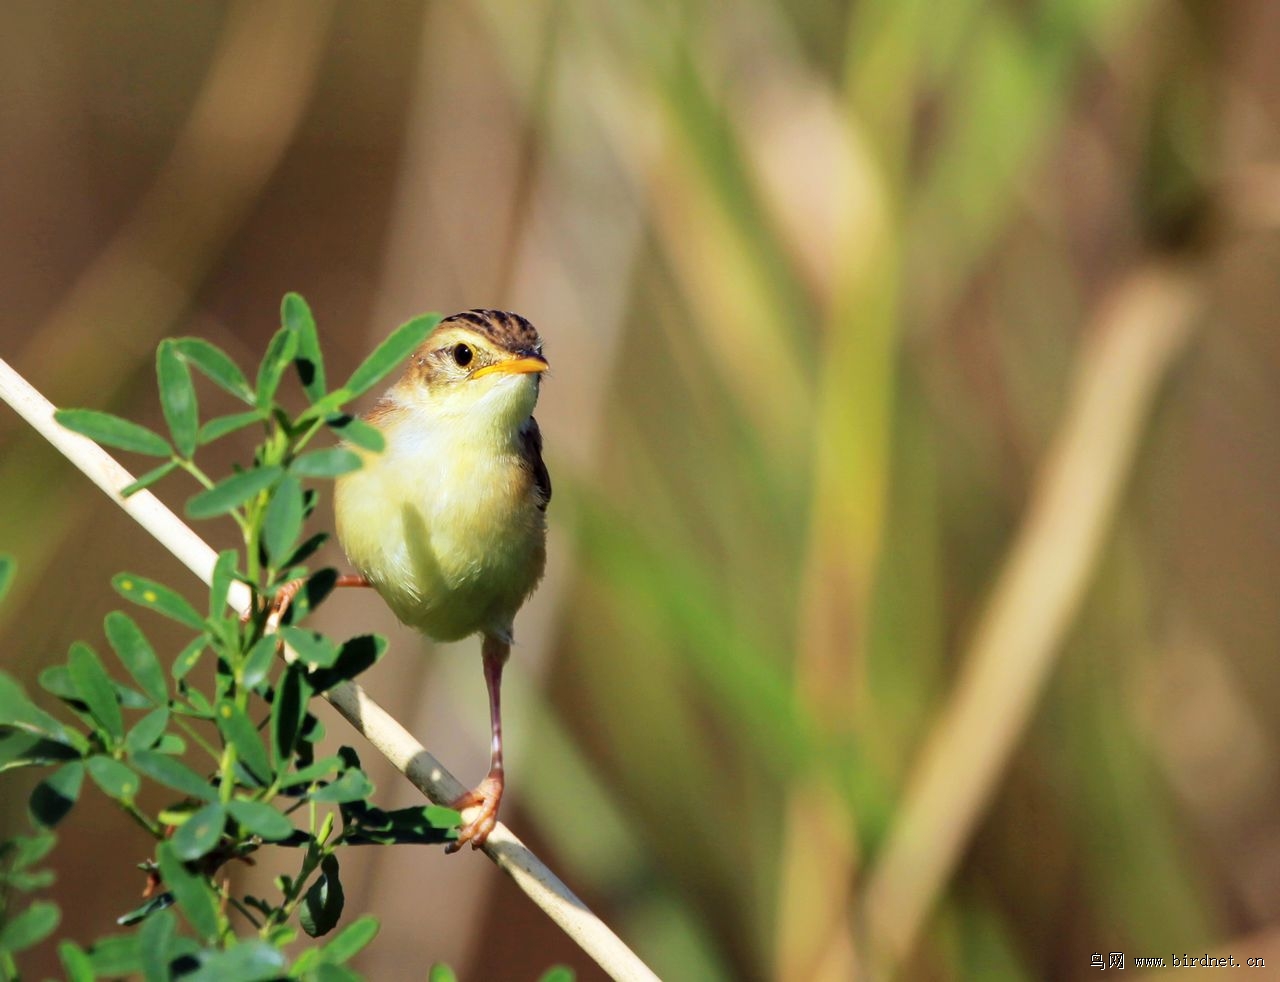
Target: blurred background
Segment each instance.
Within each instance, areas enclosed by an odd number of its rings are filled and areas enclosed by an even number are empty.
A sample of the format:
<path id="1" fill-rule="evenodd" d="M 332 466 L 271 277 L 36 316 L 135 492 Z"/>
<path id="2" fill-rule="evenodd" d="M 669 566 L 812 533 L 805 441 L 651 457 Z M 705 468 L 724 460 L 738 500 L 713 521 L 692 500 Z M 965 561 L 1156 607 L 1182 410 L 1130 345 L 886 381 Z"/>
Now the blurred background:
<path id="1" fill-rule="evenodd" d="M 292 289 L 313 305 L 333 375 L 342 378 L 394 325 L 426 309 L 513 308 L 540 326 L 553 369 L 538 411 L 555 485 L 548 578 L 521 616 L 509 683 L 507 822 L 666 979 L 1064 979 L 1096 974 L 1093 957 L 1226 954 L 1280 965 L 1280 511 L 1280 59 L 1280 6 L 1268 0 L 978 0 L 387 2 L 166 3 L 85 1 L 0 4 L 0 353 L 51 399 L 158 423 L 153 348 L 164 335 L 200 333 L 254 366 Z M 111 573 L 127 568 L 201 595 L 186 572 L 8 411 L 0 411 L 0 544 L 21 566 L 0 618 L 0 663 L 28 681 L 81 637 L 100 646 Z M 356 965 L 374 979 L 416 979 L 440 959 L 469 979 L 531 979 L 555 961 L 604 975 L 481 857 L 406 847 L 362 852 L 344 865 L 348 910 L 379 914 L 384 931 Z M 393 645 L 365 685 L 466 783 L 485 772 L 487 720 L 477 641 L 431 649 L 366 594 L 334 598 L 316 619 L 337 635 L 381 631 Z M 147 839 L 91 790 L 67 822 L 55 860 L 64 932 L 87 944 L 137 903 Z M 357 744 L 387 805 L 413 804 L 416 793 L 330 714 L 329 739 Z M 0 804 L 6 823 L 21 817 L 27 777 L 7 775 Z M 175 653 L 186 639 L 149 618 L 151 636 Z M 192 490 L 171 477 L 158 494 L 178 507 Z M 230 522 L 201 529 L 216 546 L 235 544 Z M 228 408 L 202 388 L 205 414 Z"/>

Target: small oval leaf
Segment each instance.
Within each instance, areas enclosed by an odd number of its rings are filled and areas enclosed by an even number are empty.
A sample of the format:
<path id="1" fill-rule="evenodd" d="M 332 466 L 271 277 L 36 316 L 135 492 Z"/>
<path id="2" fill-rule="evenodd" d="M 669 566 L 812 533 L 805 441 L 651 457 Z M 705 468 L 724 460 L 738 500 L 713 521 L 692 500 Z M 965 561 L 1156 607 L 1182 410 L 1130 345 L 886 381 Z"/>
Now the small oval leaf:
<path id="1" fill-rule="evenodd" d="M 156 367 L 160 396 L 163 412 L 170 429 L 176 449 L 181 457 L 189 459 L 195 451 L 198 428 L 198 410 L 195 390 L 188 365 L 180 358 L 172 340 L 161 341 L 157 350 Z"/>
<path id="2" fill-rule="evenodd" d="M 285 626 L 277 632 L 294 650 L 302 661 L 310 667 L 326 668 L 334 664 L 341 650 L 327 638 L 318 632 L 294 626 Z"/>
<path id="3" fill-rule="evenodd" d="M 117 744 L 124 736 L 123 719 L 119 703 L 112 683 L 96 653 L 81 641 L 71 645 L 68 661 L 70 676 L 77 692 L 87 705 L 93 718 L 107 735 L 112 745 Z"/>
<path id="4" fill-rule="evenodd" d="M 322 936 L 334 928 L 339 920 L 344 906 L 344 893 L 339 875 L 339 864 L 335 855 L 329 853 L 321 862 L 321 874 L 308 889 L 304 897 L 304 901 L 299 910 L 299 919 L 304 931 L 311 937 Z"/>
<path id="5" fill-rule="evenodd" d="M 326 387 L 325 371 L 315 321 L 311 311 L 305 300 L 300 295 L 291 292 L 283 298 L 281 315 L 283 326 L 294 334 L 297 340 L 294 361 L 304 389 L 310 399 L 314 400 L 324 396 Z"/>
<path id="6" fill-rule="evenodd" d="M 53 932 L 60 921 L 60 911 L 56 905 L 47 901 L 37 901 L 19 914 L 0 926 L 0 950 L 16 953 L 39 943 Z"/>
<path id="7" fill-rule="evenodd" d="M 160 706 L 167 704 L 168 692 L 164 671 L 152 647 L 140 627 L 129 617 L 121 611 L 111 611 L 104 620 L 104 631 L 112 648 L 125 668 L 155 705 Z"/>
<path id="8" fill-rule="evenodd" d="M 56 770 L 34 788 L 29 800 L 29 809 L 31 816 L 36 823 L 46 828 L 53 828 L 64 818 L 78 799 L 83 782 L 85 767 L 81 761 L 73 761 Z"/>
<path id="9" fill-rule="evenodd" d="M 55 419 L 66 428 L 89 438 L 102 445 L 153 456 L 167 457 L 172 455 L 173 449 L 167 440 L 150 429 L 109 413 L 86 409 L 65 409 L 55 412 Z"/>
<path id="10" fill-rule="evenodd" d="M 202 808 L 192 815 L 179 827 L 170 840 L 175 854 L 184 861 L 193 861 L 205 855 L 215 847 L 220 839 L 225 824 L 226 812 L 221 803 L 213 802 Z"/>
<path id="11" fill-rule="evenodd" d="M 228 355 L 212 343 L 197 337 L 176 338 L 172 343 L 178 354 L 187 362 L 224 390 L 247 403 L 253 404 L 254 395 L 245 375 Z"/>
<path id="12" fill-rule="evenodd" d="M 124 742 L 126 751 L 130 753 L 152 749 L 165 733 L 170 719 L 170 713 L 168 707 L 160 707 L 142 717 L 127 734 Z"/>
<path id="13" fill-rule="evenodd" d="M 120 491 L 120 496 L 127 499 L 142 490 L 156 483 L 179 466 L 178 460 L 170 460 L 147 472 Z"/>
<path id="14" fill-rule="evenodd" d="M 137 774 L 125 765 L 110 757 L 99 755 L 87 759 L 86 764 L 89 775 L 104 793 L 112 798 L 126 803 L 133 801 L 137 794 L 141 783 Z"/>
<path id="15" fill-rule="evenodd" d="M 112 578 L 112 585 L 124 598 L 200 631 L 204 629 L 204 621 L 188 601 L 172 590 L 154 581 L 130 573 L 121 573 Z"/>
<path id="16" fill-rule="evenodd" d="M 130 759 L 134 767 L 143 774 L 170 788 L 192 797 L 211 802 L 217 798 L 217 790 L 211 783 L 181 762 L 157 751 L 138 751 L 131 755 Z"/>
<path id="17" fill-rule="evenodd" d="M 262 532 L 262 543 L 272 566 L 279 568 L 289 556 L 301 532 L 303 524 L 303 490 L 299 481 L 291 474 L 286 474 L 274 492 L 265 514 Z"/>
<path id="18" fill-rule="evenodd" d="M 291 821 L 277 809 L 263 802 L 235 799 L 226 805 L 233 818 L 248 831 L 268 841 L 277 841 L 288 838 L 295 830 Z"/>
<path id="19" fill-rule="evenodd" d="M 216 706 L 215 715 L 217 726 L 226 743 L 234 747 L 240 761 L 262 785 L 268 784 L 273 776 L 266 750 L 256 728 L 245 713 L 230 701 L 222 701 Z"/>
<path id="20" fill-rule="evenodd" d="M 342 930 L 328 943 L 322 949 L 323 956 L 326 961 L 336 964 L 341 964 L 347 961 L 369 944 L 378 934 L 380 926 L 378 919 L 372 915 L 363 915 Z"/>
<path id="21" fill-rule="evenodd" d="M 334 447 L 305 453 L 297 457 L 289 466 L 293 473 L 302 477 L 323 478 L 331 478 L 359 470 L 362 466 L 362 461 L 358 454 L 351 450 L 339 447 Z"/>
<path id="22" fill-rule="evenodd" d="M 215 896 L 205 879 L 188 871 L 169 842 L 164 842 L 157 847 L 157 860 L 160 873 L 166 888 L 172 892 L 186 918 L 197 933 L 207 941 L 213 940 L 218 934 L 218 917 Z"/>
<path id="23" fill-rule="evenodd" d="M 283 374 L 296 353 L 298 340 L 296 335 L 286 327 L 282 327 L 272 338 L 259 369 L 256 388 L 256 404 L 259 409 L 265 411 L 270 409 Z"/>
<path id="24" fill-rule="evenodd" d="M 378 428 L 357 417 L 343 414 L 330 417 L 325 421 L 335 434 L 351 445 L 377 453 L 382 452 L 385 448 L 385 438 Z"/>
<path id="25" fill-rule="evenodd" d="M 356 370 L 343 388 L 349 391 L 352 398 L 364 393 L 375 385 L 407 358 L 435 328 L 441 318 L 436 314 L 426 314 L 413 319 L 398 327 L 379 347 L 374 350 Z"/>
<path id="26" fill-rule="evenodd" d="M 277 466 L 272 465 L 252 469 L 231 476 L 212 487 L 193 496 L 186 504 L 186 514 L 193 519 L 203 519 L 215 517 L 229 512 L 268 488 L 280 477 L 282 470 Z"/>
<path id="27" fill-rule="evenodd" d="M 209 420 L 201 426 L 198 434 L 197 443 L 202 446 L 215 441 L 225 436 L 255 424 L 263 422 L 265 417 L 261 411 L 256 409 L 246 412 L 216 417 Z"/>

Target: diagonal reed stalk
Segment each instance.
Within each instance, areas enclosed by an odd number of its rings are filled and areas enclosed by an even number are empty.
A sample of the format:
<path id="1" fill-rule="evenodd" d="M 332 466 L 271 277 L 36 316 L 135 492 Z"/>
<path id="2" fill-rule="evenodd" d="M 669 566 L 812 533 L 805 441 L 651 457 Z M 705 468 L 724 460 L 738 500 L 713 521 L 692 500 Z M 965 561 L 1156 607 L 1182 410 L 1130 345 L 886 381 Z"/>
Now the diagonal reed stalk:
<path id="1" fill-rule="evenodd" d="M 135 477 L 93 441 L 64 429 L 54 419 L 55 407 L 0 358 L 0 397 L 188 568 L 208 585 L 217 553 L 150 492 L 144 491 L 125 499 L 119 494 Z M 640 982 L 658 979 L 639 957 L 503 824 L 499 822 L 482 850 L 538 906 L 613 979 Z M 436 804 L 453 801 L 467 789 L 396 720 L 356 684 L 345 681 L 324 695 L 337 711 L 425 795 Z M 249 594 L 244 584 L 234 583 L 228 602 L 241 613 L 248 610 Z"/>
<path id="2" fill-rule="evenodd" d="M 1059 433 L 1048 450 L 1022 524 L 965 653 L 954 690 L 942 708 L 909 779 L 883 852 L 868 873 L 863 912 L 866 942 L 875 977 L 891 977 L 911 951 L 928 914 L 952 874 L 1030 720 L 1097 563 L 1158 387 L 1184 346 L 1203 296 L 1192 270 L 1152 263 L 1127 276 L 1102 308 L 1083 345 Z"/>

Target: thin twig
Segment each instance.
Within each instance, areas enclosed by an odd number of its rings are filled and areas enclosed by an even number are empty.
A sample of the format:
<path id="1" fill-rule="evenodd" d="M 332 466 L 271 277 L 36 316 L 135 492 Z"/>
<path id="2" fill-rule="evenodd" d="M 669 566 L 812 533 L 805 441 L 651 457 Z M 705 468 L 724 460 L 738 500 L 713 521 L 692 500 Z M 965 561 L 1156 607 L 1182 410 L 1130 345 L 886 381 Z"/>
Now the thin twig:
<path id="1" fill-rule="evenodd" d="M 217 557 L 213 549 L 147 490 L 124 499 L 119 492 L 135 480 L 131 474 L 93 441 L 64 429 L 53 418 L 54 406 L 0 358 L 0 397 L 207 585 Z M 504 825 L 499 822 L 482 850 L 567 934 L 615 980 L 656 980 L 657 976 L 576 895 Z M 434 803 L 448 803 L 466 790 L 404 727 L 354 683 L 343 682 L 324 696 L 369 742 Z M 228 603 L 243 614 L 251 600 L 245 584 L 233 583 Z"/>

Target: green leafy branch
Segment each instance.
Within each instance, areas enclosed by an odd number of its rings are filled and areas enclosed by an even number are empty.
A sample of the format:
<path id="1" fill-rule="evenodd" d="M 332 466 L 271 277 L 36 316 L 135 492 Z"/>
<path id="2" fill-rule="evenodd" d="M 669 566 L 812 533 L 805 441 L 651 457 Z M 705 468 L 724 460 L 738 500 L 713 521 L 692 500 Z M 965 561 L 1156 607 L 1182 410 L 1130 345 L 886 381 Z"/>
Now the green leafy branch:
<path id="1" fill-rule="evenodd" d="M 156 373 L 168 436 L 108 413 L 77 408 L 56 413 L 57 422 L 100 443 L 166 460 L 124 490 L 131 495 L 181 470 L 200 485 L 185 507 L 193 519 L 231 518 L 242 533 L 243 549 L 222 551 L 215 562 L 205 613 L 165 584 L 128 572 L 112 578 L 119 595 L 194 632 L 167 670 L 141 626 L 124 611 L 107 614 L 103 633 L 125 677 L 115 678 L 93 646 L 73 643 L 65 663 L 44 669 L 38 680 L 76 722 L 66 723 L 37 706 L 14 679 L 0 672 L 0 771 L 36 765 L 52 770 L 32 791 L 28 809 L 37 833 L 8 842 L 4 897 L 44 882 L 27 868 L 54 843 L 52 831 L 75 806 L 87 778 L 155 839 L 155 859 L 146 863 L 146 902 L 118 920 L 137 931 L 101 939 L 86 951 L 68 940 L 59 948 L 69 976 L 77 980 L 140 971 L 149 978 L 310 977 L 326 965 L 325 978 L 349 977 L 342 964 L 376 934 L 376 921 L 366 917 L 289 967 L 283 949 L 302 931 L 315 938 L 332 932 L 343 912 L 338 850 L 349 845 L 445 842 L 456 835 L 457 813 L 435 805 L 384 812 L 366 802 L 374 789 L 352 750 L 316 759 L 324 728 L 308 708 L 312 697 L 356 676 L 383 655 L 385 640 L 365 635 L 337 643 L 298 624 L 334 587 L 335 570 L 309 571 L 305 563 L 325 539 L 321 533 L 302 539 L 319 494 L 304 483 L 338 476 L 361 466 L 353 446 L 380 451 L 381 435 L 342 408 L 384 378 L 433 329 L 438 317 L 419 317 L 396 330 L 340 388 L 328 392 L 314 319 L 302 298 L 290 294 L 253 386 L 228 355 L 197 337 L 165 340 L 157 350 Z M 277 879 L 278 897 L 238 896 L 222 869 L 270 845 L 300 850 L 298 872 Z M 43 900 L 13 918 L 1 907 L 0 966 L 14 976 L 14 955 L 56 929 L 57 908 Z M 253 426 L 262 436 L 248 464 L 218 481 L 195 461 L 202 447 Z M 201 423 L 192 368 L 250 408 Z M 296 368 L 307 403 L 296 415 L 281 406 L 278 392 L 289 366 Z M 297 580 L 303 584 L 277 635 L 270 617 L 279 590 Z M 176 795 L 157 811 L 146 810 L 139 798 L 147 781 Z M 227 604 L 233 583 L 248 587 L 253 601 L 244 617 Z M 325 428 L 348 445 L 319 449 L 309 446 Z M 283 641 L 301 656 L 288 664 L 275 657 Z M 7 587 L 13 564 L 4 562 L 0 580 Z"/>

